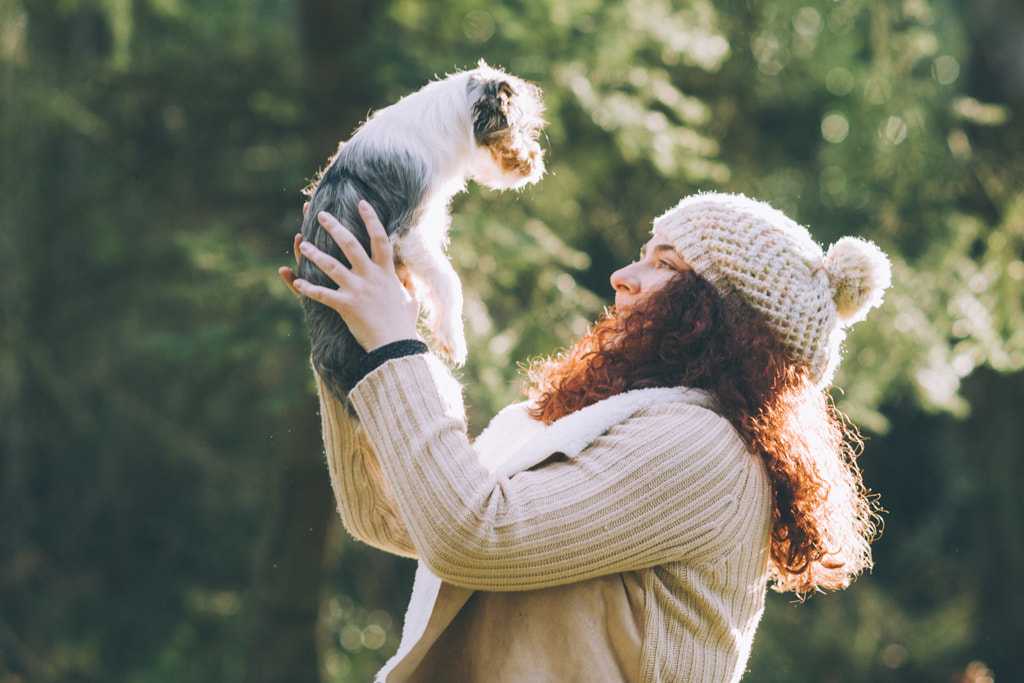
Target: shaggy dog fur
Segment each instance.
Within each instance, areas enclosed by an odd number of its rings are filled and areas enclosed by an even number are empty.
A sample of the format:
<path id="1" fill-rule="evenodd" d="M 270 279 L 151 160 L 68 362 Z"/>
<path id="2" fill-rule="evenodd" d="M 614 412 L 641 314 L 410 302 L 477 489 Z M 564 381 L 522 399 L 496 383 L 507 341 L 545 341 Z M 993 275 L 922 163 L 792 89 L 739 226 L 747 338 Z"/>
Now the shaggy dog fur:
<path id="1" fill-rule="evenodd" d="M 427 313 L 427 323 L 435 349 L 456 363 L 463 363 L 467 353 L 462 320 L 462 286 L 446 255 L 451 199 L 471 179 L 497 190 L 518 188 L 537 181 L 544 172 L 543 152 L 538 144 L 543 108 L 538 87 L 480 62 L 478 68 L 447 76 L 373 114 L 337 152 L 309 192 L 311 200 L 302 225 L 303 238 L 348 265 L 338 246 L 317 221 L 319 211 L 330 211 L 369 250 L 369 236 L 357 210 L 359 199 L 366 199 L 375 209 L 392 240 L 396 264 L 411 276 L 416 294 Z M 363 353 L 337 312 L 303 296 L 303 305 L 311 339 L 313 365 L 332 393 L 343 399 L 354 384 L 355 362 Z M 297 275 L 313 284 L 336 287 L 309 259 L 301 258 Z"/>

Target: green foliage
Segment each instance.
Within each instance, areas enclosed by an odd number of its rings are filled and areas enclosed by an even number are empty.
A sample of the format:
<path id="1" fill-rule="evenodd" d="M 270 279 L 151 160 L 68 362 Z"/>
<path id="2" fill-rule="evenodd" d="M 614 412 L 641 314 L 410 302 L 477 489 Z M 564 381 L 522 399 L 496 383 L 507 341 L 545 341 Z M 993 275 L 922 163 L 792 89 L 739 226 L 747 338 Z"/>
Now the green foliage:
<path id="1" fill-rule="evenodd" d="M 547 177 L 516 195 L 471 187 L 454 201 L 451 255 L 465 285 L 471 358 L 463 370 L 473 431 L 519 393 L 518 366 L 577 338 L 610 298 L 608 274 L 634 257 L 655 215 L 700 188 L 741 191 L 770 201 L 806 224 L 824 245 L 847 233 L 872 238 L 893 257 L 896 278 L 883 306 L 850 333 L 839 403 L 872 436 L 863 458 L 866 479 L 890 511 L 874 572 L 843 593 L 792 605 L 772 595 L 750 664 L 749 681 L 966 681 L 968 664 L 983 659 L 1001 680 L 1013 680 L 1021 601 L 992 589 L 1024 570 L 1018 497 L 1020 379 L 1024 361 L 1024 223 L 1022 98 L 1000 60 L 1024 34 L 1024 20 L 1009 0 L 974 9 L 944 0 L 680 0 L 288 1 L 186 3 L 5 0 L 0 8 L 0 252 L 8 256 L 0 284 L 0 678 L 82 681 L 258 680 L 260 662 L 277 656 L 297 680 L 363 681 L 395 650 L 411 566 L 352 542 L 339 530 L 328 499 L 301 314 L 274 271 L 291 260 L 303 185 L 368 111 L 480 58 L 540 83 L 547 107 Z M 315 637 L 320 662 L 300 646 Z"/>

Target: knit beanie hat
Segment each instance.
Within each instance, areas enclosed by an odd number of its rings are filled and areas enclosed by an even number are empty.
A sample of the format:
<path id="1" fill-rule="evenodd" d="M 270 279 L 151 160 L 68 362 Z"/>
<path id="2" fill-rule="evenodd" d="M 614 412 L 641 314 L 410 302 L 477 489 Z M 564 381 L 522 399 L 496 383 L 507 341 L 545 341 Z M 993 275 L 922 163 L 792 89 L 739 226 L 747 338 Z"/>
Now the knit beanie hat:
<path id="1" fill-rule="evenodd" d="M 805 364 L 814 383 L 820 387 L 829 386 L 839 362 L 846 328 L 865 317 L 869 309 L 879 305 L 892 277 L 888 257 L 872 242 L 853 237 L 842 237 L 825 254 L 806 229 L 767 204 L 739 195 L 711 193 L 690 196 L 654 221 L 654 231 L 670 240 L 679 256 L 728 300 L 737 297 L 763 316 L 796 361 Z"/>

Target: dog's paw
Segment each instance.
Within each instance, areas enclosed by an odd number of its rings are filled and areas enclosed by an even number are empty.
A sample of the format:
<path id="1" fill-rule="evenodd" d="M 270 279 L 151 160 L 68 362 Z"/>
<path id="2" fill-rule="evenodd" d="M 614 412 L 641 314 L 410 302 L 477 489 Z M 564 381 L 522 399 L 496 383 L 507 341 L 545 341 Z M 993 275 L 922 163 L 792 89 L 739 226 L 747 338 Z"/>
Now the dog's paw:
<path id="1" fill-rule="evenodd" d="M 464 330 L 460 320 L 445 321 L 437 327 L 432 329 L 432 336 L 435 349 L 454 363 L 461 366 L 465 363 L 468 353 Z"/>

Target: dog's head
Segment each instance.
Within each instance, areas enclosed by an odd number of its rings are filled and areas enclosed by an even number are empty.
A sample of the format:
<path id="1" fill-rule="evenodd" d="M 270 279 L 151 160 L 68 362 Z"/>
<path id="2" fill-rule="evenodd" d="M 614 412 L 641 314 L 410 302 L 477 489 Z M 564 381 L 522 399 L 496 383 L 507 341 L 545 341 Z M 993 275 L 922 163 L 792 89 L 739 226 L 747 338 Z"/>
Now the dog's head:
<path id="1" fill-rule="evenodd" d="M 497 190 L 517 188 L 538 181 L 544 171 L 543 151 L 538 142 L 540 131 L 544 124 L 541 91 L 537 86 L 488 66 L 482 60 L 477 68 L 472 72 L 466 86 L 473 109 L 473 130 L 478 147 L 471 171 L 473 179 L 482 184 Z"/>

